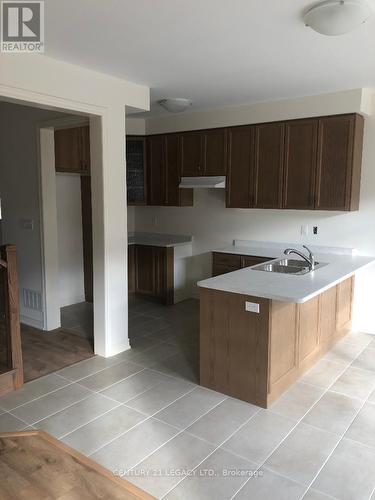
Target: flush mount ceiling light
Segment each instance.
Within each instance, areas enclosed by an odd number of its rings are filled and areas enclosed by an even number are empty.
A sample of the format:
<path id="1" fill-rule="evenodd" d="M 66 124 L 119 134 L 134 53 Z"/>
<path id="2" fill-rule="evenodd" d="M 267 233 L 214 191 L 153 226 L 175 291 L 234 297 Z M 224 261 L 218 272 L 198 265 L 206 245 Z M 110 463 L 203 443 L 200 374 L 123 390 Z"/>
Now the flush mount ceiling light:
<path id="1" fill-rule="evenodd" d="M 314 6 L 305 13 L 304 18 L 305 24 L 310 27 L 318 33 L 330 36 L 341 35 L 350 32 L 365 22 L 370 17 L 372 10 L 370 6 L 366 0 L 326 0 Z"/>
<path id="2" fill-rule="evenodd" d="M 192 101 L 188 99 L 184 98 L 166 98 L 158 101 L 159 105 L 163 107 L 165 109 L 170 112 L 176 113 L 185 111 L 187 109 L 191 106 L 192 106 Z"/>

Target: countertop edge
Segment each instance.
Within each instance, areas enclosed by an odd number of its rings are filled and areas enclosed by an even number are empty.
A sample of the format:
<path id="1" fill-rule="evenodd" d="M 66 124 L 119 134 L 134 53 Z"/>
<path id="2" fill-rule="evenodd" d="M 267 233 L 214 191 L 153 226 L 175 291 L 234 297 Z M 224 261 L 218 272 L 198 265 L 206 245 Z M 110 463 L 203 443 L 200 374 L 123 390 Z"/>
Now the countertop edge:
<path id="1" fill-rule="evenodd" d="M 275 294 L 263 292 L 252 292 L 248 290 L 247 291 L 229 286 L 223 287 L 225 286 L 220 287 L 212 285 L 205 285 L 203 280 L 197 282 L 197 287 L 205 289 L 238 294 L 252 297 L 256 297 L 283 302 L 288 302 L 300 304 L 306 303 L 310 300 L 342 282 L 350 278 L 360 271 L 373 264 L 375 260 L 372 260 L 367 263 L 343 275 L 329 283 L 329 284 L 322 287 L 301 298 L 291 297 L 286 295 L 280 296 Z M 300 277 L 296 276 L 294 277 L 297 279 Z M 249 270 L 252 268 L 246 268 Z M 239 272 L 238 270 L 233 272 Z"/>

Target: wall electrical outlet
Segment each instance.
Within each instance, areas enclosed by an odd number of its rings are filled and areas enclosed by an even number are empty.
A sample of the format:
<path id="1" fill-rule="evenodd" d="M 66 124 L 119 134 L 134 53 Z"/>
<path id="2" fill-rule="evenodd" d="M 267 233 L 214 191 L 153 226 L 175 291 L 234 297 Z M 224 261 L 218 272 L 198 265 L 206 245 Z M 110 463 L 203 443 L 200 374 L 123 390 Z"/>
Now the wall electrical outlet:
<path id="1" fill-rule="evenodd" d="M 307 225 L 301 225 L 300 232 L 301 230 L 301 236 L 308 236 L 309 230 L 309 226 Z"/>
<path id="2" fill-rule="evenodd" d="M 245 309 L 247 312 L 260 313 L 260 305 L 256 303 L 246 301 L 245 304 Z"/>
<path id="3" fill-rule="evenodd" d="M 158 227 L 158 219 L 155 215 L 152 220 L 153 227 L 156 227 L 154 228 Z"/>
<path id="4" fill-rule="evenodd" d="M 316 235 L 318 234 L 318 226 L 313 226 L 313 234 Z"/>

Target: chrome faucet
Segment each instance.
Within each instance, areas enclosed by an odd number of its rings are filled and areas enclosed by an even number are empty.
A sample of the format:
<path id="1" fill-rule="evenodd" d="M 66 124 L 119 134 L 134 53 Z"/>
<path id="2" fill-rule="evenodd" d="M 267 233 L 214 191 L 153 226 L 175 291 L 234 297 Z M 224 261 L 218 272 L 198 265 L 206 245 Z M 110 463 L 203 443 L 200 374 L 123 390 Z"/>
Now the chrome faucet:
<path id="1" fill-rule="evenodd" d="M 315 266 L 315 257 L 314 255 L 309 248 L 305 245 L 303 245 L 303 249 L 304 248 L 308 251 L 309 257 L 308 257 L 298 250 L 297 249 L 289 248 L 284 251 L 285 256 L 286 255 L 290 255 L 292 253 L 299 255 L 301 257 L 308 263 L 310 271 L 314 270 Z"/>

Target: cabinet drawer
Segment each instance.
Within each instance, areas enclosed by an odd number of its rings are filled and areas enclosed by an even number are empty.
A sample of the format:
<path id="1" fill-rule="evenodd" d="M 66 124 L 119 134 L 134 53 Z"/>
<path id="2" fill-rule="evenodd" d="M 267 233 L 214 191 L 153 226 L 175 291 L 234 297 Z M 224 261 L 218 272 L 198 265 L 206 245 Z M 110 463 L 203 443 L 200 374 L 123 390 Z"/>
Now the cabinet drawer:
<path id="1" fill-rule="evenodd" d="M 235 271 L 239 270 L 241 268 L 237 267 L 234 267 L 222 265 L 219 265 L 213 264 L 213 268 L 212 273 L 213 276 L 217 276 Z"/>
<path id="2" fill-rule="evenodd" d="M 213 255 L 213 263 L 215 267 L 216 265 L 221 266 L 229 267 L 233 268 L 233 270 L 242 268 L 241 259 L 241 255 L 230 254 L 222 253 L 218 253 L 214 252 Z"/>
<path id="3" fill-rule="evenodd" d="M 242 259 L 242 268 L 254 266 L 268 261 L 273 260 L 273 258 L 271 257 L 267 257 L 249 256 L 243 256 Z"/>

